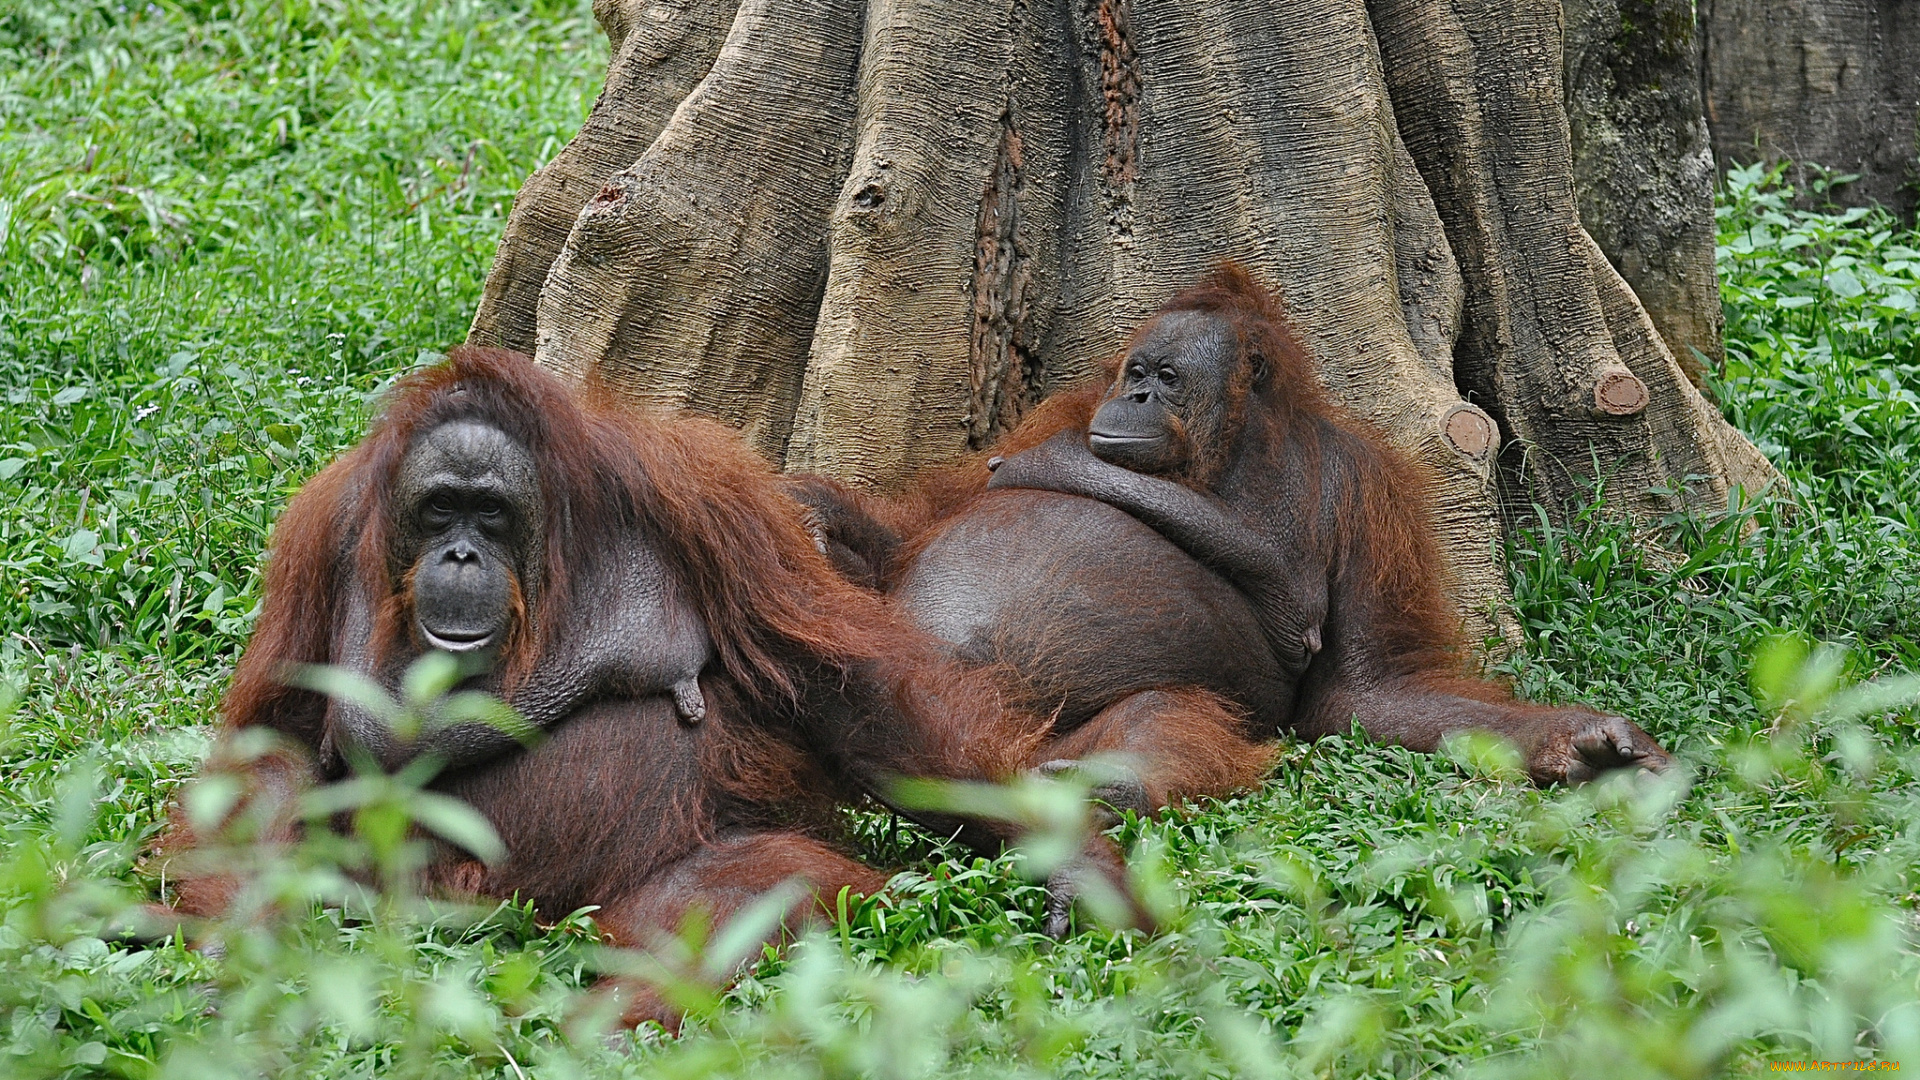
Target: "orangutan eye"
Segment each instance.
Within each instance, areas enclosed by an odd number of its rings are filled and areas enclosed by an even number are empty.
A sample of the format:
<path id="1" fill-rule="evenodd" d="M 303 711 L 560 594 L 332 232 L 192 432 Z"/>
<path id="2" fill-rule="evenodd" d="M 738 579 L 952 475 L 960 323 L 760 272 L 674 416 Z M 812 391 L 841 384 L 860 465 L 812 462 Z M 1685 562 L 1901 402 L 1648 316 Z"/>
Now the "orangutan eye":
<path id="1" fill-rule="evenodd" d="M 1177 370 L 1169 366 L 1162 368 L 1159 374 L 1162 382 L 1168 385 L 1174 385 L 1178 380 L 1178 375 Z"/>

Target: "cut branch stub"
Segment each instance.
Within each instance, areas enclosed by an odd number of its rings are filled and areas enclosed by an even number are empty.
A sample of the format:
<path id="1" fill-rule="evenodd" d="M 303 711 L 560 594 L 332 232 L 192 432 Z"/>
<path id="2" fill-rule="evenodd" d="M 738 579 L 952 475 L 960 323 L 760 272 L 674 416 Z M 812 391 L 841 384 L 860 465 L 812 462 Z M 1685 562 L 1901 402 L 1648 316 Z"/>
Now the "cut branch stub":
<path id="1" fill-rule="evenodd" d="M 1636 415 L 1645 409 L 1649 403 L 1650 397 L 1646 385 L 1629 371 L 1623 367 L 1604 371 L 1594 388 L 1594 402 L 1599 412 L 1608 416 L 1625 417 Z"/>
<path id="2" fill-rule="evenodd" d="M 577 216 L 536 305 L 540 359 L 651 404 L 698 409 L 745 428 L 771 460 L 882 487 L 993 439 L 1045 393 L 1096 373 L 1158 304 L 1230 257 L 1279 291 L 1332 396 L 1429 468 L 1437 525 L 1462 609 L 1475 631 L 1496 632 L 1506 579 L 1498 560 L 1499 499 L 1557 507 L 1586 494 L 1601 469 L 1634 514 L 1724 505 L 1728 483 L 1766 480 L 1766 464 L 1690 387 L 1638 304 L 1579 225 L 1562 88 L 1558 6 L 1547 0 L 1316 0 L 1285 6 L 1257 0 L 997 0 L 985 8 L 967 0 L 747 0 L 705 76 L 647 146 Z M 649 78 L 636 16 L 595 115 L 615 128 L 625 100 L 610 88 Z M 524 235 L 510 230 L 494 275 L 516 272 Z M 1672 481 L 1709 474 L 1708 489 L 1687 497 Z"/>
<path id="3" fill-rule="evenodd" d="M 1647 313 L 1597 244 L 1588 238 L 1585 249 L 1611 337 L 1622 358 L 1645 386 L 1650 405 L 1639 415 L 1659 453 L 1657 461 L 1663 475 L 1691 490 L 1692 505 L 1704 508 L 1726 507 L 1735 487 L 1752 497 L 1770 490 L 1785 494 L 1785 482 L 1767 458 L 1722 415 L 1687 379 Z"/>
<path id="4" fill-rule="evenodd" d="M 1443 429 L 1445 436 L 1457 453 L 1476 461 L 1485 461 L 1498 445 L 1497 429 L 1491 418 L 1482 410 L 1468 403 L 1462 402 L 1448 407 L 1443 418 Z"/>

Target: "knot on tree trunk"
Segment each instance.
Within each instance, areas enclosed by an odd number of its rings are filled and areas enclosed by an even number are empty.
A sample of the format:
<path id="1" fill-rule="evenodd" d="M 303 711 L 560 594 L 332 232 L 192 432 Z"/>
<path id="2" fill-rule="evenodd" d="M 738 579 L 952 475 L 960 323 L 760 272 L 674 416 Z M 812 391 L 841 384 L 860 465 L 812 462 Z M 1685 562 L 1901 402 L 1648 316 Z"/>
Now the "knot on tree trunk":
<path id="1" fill-rule="evenodd" d="M 1496 424 L 1484 411 L 1469 403 L 1462 402 L 1449 407 L 1442 416 L 1442 428 L 1444 435 L 1453 448 L 1464 457 L 1476 462 L 1485 462 L 1498 446 L 1499 439 Z"/>
<path id="2" fill-rule="evenodd" d="M 1596 409 L 1603 414 L 1616 417 L 1634 416 L 1644 411 L 1650 401 L 1650 394 L 1645 383 L 1623 367 L 1604 372 L 1595 384 L 1593 394 Z"/>

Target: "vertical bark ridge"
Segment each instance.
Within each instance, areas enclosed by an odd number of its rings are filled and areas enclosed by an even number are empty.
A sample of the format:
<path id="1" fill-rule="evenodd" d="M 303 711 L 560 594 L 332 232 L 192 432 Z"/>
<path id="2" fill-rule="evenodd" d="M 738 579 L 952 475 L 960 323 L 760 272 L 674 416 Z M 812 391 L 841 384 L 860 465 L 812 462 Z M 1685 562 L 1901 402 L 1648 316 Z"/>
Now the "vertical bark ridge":
<path id="1" fill-rule="evenodd" d="M 1468 284 L 1465 333 L 1455 354 L 1462 390 L 1499 418 L 1508 446 L 1508 492 L 1519 513 L 1532 501 L 1556 508 L 1582 497 L 1595 474 L 1609 469 L 1618 494 L 1636 513 L 1657 514 L 1673 505 L 1651 491 L 1658 483 L 1652 439 L 1636 415 L 1647 399 L 1645 387 L 1620 358 L 1608 335 L 1572 191 L 1570 134 L 1561 99 L 1558 4 L 1540 0 L 1372 0 L 1371 9 L 1405 143 L 1428 183 Z"/>
<path id="2" fill-rule="evenodd" d="M 1021 213 L 1025 179 L 1024 148 L 1010 106 L 1001 118 L 1002 133 L 986 192 L 982 196 L 976 229 L 976 251 L 972 278 L 973 322 L 969 354 L 973 392 L 968 418 L 968 447 L 979 450 L 1016 425 L 1032 401 L 1033 390 L 1038 381 L 1039 360 L 1031 336 L 1033 280 L 1031 231 Z"/>
<path id="3" fill-rule="evenodd" d="M 1672 353 L 1696 387 L 1722 357 L 1723 321 L 1715 262 L 1714 163 L 1702 105 L 1692 0 L 1565 0 L 1565 92 L 1573 146 L 1573 177 L 1581 222 L 1637 296 Z"/>
<path id="4" fill-rule="evenodd" d="M 997 388 L 984 411 L 975 349 L 999 349 L 995 334 L 1005 332 L 1006 358 L 985 357 L 1004 379 L 1029 343 L 1043 340 L 1056 302 L 1057 248 L 1068 157 L 1063 104 L 1073 97 L 1059 49 L 1058 13 L 1017 0 L 982 5 L 961 0 L 875 0 L 871 7 L 859 89 L 859 134 L 851 170 L 832 214 L 830 271 L 787 460 L 789 468 L 820 470 L 868 484 L 893 484 L 925 466 L 952 459 L 994 426 L 1004 396 Z M 991 333 L 981 343 L 977 330 L 983 301 Z M 991 331 L 993 320 L 1008 317 L 1003 331 Z"/>
<path id="5" fill-rule="evenodd" d="M 1109 226 L 1124 237 L 1132 232 L 1131 193 L 1138 170 L 1139 110 L 1141 79 L 1139 59 L 1133 41 L 1131 0 L 1094 0 L 1092 20 L 1096 33 L 1103 112 L 1103 139 L 1104 157 L 1102 175 L 1110 207 Z"/>
<path id="6" fill-rule="evenodd" d="M 1369 15 L 1377 38 L 1402 140 L 1441 216 L 1450 251 L 1463 278 L 1463 311 L 1454 346 L 1454 380 L 1464 396 L 1494 414 L 1508 438 L 1513 432 L 1500 401 L 1492 358 L 1512 346 L 1506 276 L 1498 271 L 1496 239 L 1487 223 L 1494 218 L 1487 187 L 1469 180 L 1488 170 L 1477 134 L 1485 125 L 1468 70 L 1468 41 L 1449 8 L 1439 0 L 1369 0 Z"/>
<path id="7" fill-rule="evenodd" d="M 1492 473 L 1501 445 L 1498 423 L 1487 411 L 1461 397 L 1454 371 L 1454 349 L 1463 329 L 1466 286 L 1430 193 L 1389 116 L 1394 130 L 1392 172 L 1389 182 L 1395 272 L 1402 317 L 1415 352 L 1425 369 L 1431 400 L 1438 404 L 1437 441 L 1415 449 L 1438 474 L 1435 510 L 1443 536 L 1450 538 L 1444 549 L 1455 578 L 1466 583 L 1452 589 L 1467 615 L 1470 636 L 1481 639 L 1499 638 L 1507 648 L 1519 644 L 1519 627 L 1510 610 Z"/>
<path id="8" fill-rule="evenodd" d="M 863 4 L 856 0 L 745 0 L 709 75 L 683 103 L 642 158 L 611 178 L 582 211 L 540 297 L 537 358 L 557 371 L 594 376 L 642 405 L 691 409 L 736 425 L 764 453 L 778 462 L 790 429 L 827 266 L 826 232 L 829 214 L 850 156 Z"/>
<path id="9" fill-rule="evenodd" d="M 1117 189 L 1130 184 L 1135 177 L 1140 81 L 1138 59 L 1133 43 L 1129 0 L 1099 0 L 1096 12 L 1100 41 L 1099 51 L 1104 112 L 1105 175 Z"/>
<path id="10" fill-rule="evenodd" d="M 1392 217 L 1395 268 L 1402 311 L 1411 340 L 1422 360 L 1436 376 L 1453 386 L 1453 353 L 1462 329 L 1465 300 L 1464 282 L 1430 194 L 1396 130 L 1393 138 Z"/>
<path id="11" fill-rule="evenodd" d="M 536 315 L 541 289 L 582 208 L 612 174 L 632 164 L 658 136 L 678 106 L 709 71 L 739 8 L 739 0 L 597 0 L 593 10 L 610 40 L 611 54 L 605 86 L 579 132 L 552 160 L 531 174 L 517 193 L 467 338 L 470 342 L 503 346 L 530 353 L 536 348 Z"/>

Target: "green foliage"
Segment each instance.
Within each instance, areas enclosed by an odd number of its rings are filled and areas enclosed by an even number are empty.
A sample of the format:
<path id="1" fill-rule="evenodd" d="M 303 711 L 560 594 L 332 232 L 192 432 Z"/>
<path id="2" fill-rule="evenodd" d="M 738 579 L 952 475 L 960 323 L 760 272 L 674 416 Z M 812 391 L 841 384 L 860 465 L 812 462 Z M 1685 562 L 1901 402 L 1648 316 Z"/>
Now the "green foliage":
<path id="1" fill-rule="evenodd" d="M 1728 316 L 1728 364 L 1719 396 L 1741 429 L 1755 433 L 1770 456 L 1818 477 L 1821 500 L 1836 507 L 1873 508 L 1912 530 L 1920 486 L 1920 446 L 1912 435 L 1920 412 L 1920 237 L 1902 231 L 1887 212 L 1856 207 L 1836 214 L 1793 210 L 1790 190 L 1779 184 L 1784 165 L 1765 172 L 1757 165 L 1731 171 L 1719 213 L 1721 229 L 1720 263 Z M 1812 480 L 1796 485 L 1810 494 Z"/>
<path id="2" fill-rule="evenodd" d="M 433 904 L 407 890 L 411 822 L 486 849 L 473 821 L 419 793 L 417 776 L 371 779 L 337 792 L 362 828 L 242 867 L 258 885 L 253 919 L 213 927 L 226 951 L 124 947 L 113 936 L 162 885 L 139 859 L 207 747 L 215 700 L 251 621 L 265 532 L 292 489 L 359 436 L 376 390 L 461 334 L 515 185 L 578 127 L 605 56 L 585 0 L 528 4 L 394 0 L 256 0 L 128 4 L 0 0 L 0 609 L 0 698 L 0 1076 L 316 1075 L 901 1077 L 957 1074 L 1099 1076 L 1712 1076 L 1784 1059 L 1920 1058 L 1913 675 L 1920 667 L 1920 547 L 1914 540 L 1917 236 L 1874 214 L 1798 212 L 1772 174 L 1736 171 L 1719 211 L 1730 348 L 1715 396 L 1789 476 L 1795 506 L 1758 500 L 1723 520 L 1675 519 L 1655 535 L 1614 524 L 1600 499 L 1563 529 L 1542 523 L 1509 552 L 1525 646 L 1502 667 L 1529 696 L 1588 701 L 1632 715 L 1682 756 L 1677 776 L 1544 794 L 1518 782 L 1503 747 L 1468 739 L 1431 758 L 1348 738 L 1289 746 L 1259 792 L 1122 829 L 1164 931 L 1152 937 L 1088 927 L 1056 946 L 1037 939 L 1044 899 L 1017 856 L 982 860 L 877 813 L 848 814 L 846 840 L 871 860 L 904 869 L 886 896 L 842 905 L 830 924 L 716 997 L 703 978 L 727 968 L 754 926 L 693 926 L 646 971 L 695 1008 L 684 1038 L 647 1031 L 608 1049 L 597 973 L 635 970 L 633 958 L 602 948 L 586 912 L 543 927 L 525 907 Z M 424 677 L 397 722 L 479 713 L 474 701 L 426 705 L 438 683 Z M 1043 785 L 1020 796 L 1036 822 L 1078 823 Z M 223 803 L 217 784 L 185 801 L 210 817 Z"/>
<path id="3" fill-rule="evenodd" d="M 517 183 L 577 129 L 605 50 L 584 3 L 509 6 L 475 1 L 138 4 L 0 2 L 0 310 L 0 637 L 8 650 L 107 646 L 173 660 L 229 657 L 248 630 L 265 532 L 289 491 L 345 446 L 364 422 L 367 398 L 387 378 L 460 336 Z"/>

